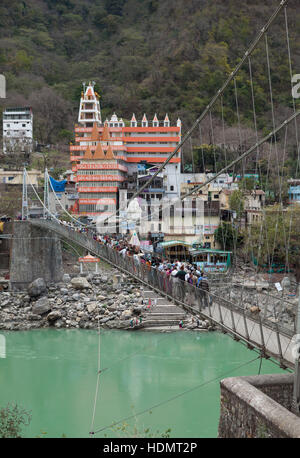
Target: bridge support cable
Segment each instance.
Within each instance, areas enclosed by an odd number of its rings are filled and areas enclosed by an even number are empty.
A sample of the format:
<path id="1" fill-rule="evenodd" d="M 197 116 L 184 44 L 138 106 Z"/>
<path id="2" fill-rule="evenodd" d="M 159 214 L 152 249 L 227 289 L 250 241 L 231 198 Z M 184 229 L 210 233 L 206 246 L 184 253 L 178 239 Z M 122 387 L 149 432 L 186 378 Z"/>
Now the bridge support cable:
<path id="1" fill-rule="evenodd" d="M 28 217 L 28 201 L 27 182 L 27 174 L 25 166 L 24 165 L 23 174 L 22 193 L 22 220 L 27 219 Z"/>
<path id="2" fill-rule="evenodd" d="M 62 209 L 73 221 L 82 226 L 86 227 L 88 226 L 72 216 L 66 209 L 62 204 L 57 195 L 54 189 L 48 173 L 47 171 L 47 179 L 48 187 L 50 184 L 50 188 L 53 193 L 54 196 L 57 201 Z M 46 176 L 45 179 L 46 181 Z"/>
<path id="3" fill-rule="evenodd" d="M 151 178 L 144 183 L 133 195 L 128 202 L 129 203 L 135 199 L 146 188 L 165 167 L 180 150 L 185 143 L 190 137 L 196 128 L 201 122 L 210 112 L 231 82 L 232 82 L 239 71 L 265 35 L 270 27 L 284 7 L 287 6 L 289 0 L 282 0 L 269 19 L 259 32 L 248 48 L 239 62 L 224 83 L 211 100 L 202 113 L 196 120 L 180 142 L 174 150 L 151 177 Z M 106 217 L 104 221 L 118 214 L 120 210 L 117 210 L 114 214 Z"/>
<path id="4" fill-rule="evenodd" d="M 49 211 L 49 188 L 48 175 L 48 171 L 46 166 L 44 173 L 44 205 L 43 214 L 44 218 L 46 217 Z"/>
<path id="5" fill-rule="evenodd" d="M 181 201 L 182 200 L 188 197 L 205 186 L 213 181 L 222 174 L 226 172 L 228 169 L 233 167 L 251 154 L 256 149 L 264 143 L 271 139 L 275 135 L 284 127 L 288 125 L 295 119 L 300 115 L 300 109 L 292 115 L 283 122 L 275 129 L 250 148 L 239 157 L 231 162 L 231 163 L 223 168 L 218 172 L 211 178 L 207 180 L 203 183 L 197 186 L 192 190 L 181 197 Z"/>

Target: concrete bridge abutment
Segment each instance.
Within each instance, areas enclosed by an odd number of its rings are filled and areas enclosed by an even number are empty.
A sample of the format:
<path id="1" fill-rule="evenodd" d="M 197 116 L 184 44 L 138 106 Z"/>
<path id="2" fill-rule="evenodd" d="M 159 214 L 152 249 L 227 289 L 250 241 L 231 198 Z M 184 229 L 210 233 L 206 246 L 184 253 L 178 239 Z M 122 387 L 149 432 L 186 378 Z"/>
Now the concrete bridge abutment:
<path id="1" fill-rule="evenodd" d="M 54 232 L 46 229 L 31 225 L 30 221 L 14 221 L 10 263 L 10 286 L 12 290 L 23 290 L 34 280 L 38 278 L 43 278 L 47 284 L 54 282 L 58 282 L 62 279 L 63 273 L 62 253 L 60 240 Z"/>

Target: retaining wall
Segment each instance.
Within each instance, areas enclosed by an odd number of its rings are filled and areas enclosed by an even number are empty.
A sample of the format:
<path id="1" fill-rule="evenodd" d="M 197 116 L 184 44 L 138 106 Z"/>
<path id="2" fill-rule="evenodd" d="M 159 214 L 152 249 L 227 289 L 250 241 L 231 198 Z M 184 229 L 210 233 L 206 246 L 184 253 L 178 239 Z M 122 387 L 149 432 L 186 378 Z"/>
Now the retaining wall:
<path id="1" fill-rule="evenodd" d="M 224 379 L 220 382 L 221 392 L 221 405 L 219 425 L 219 438 L 282 438 L 286 437 L 296 438 L 300 438 L 300 418 L 291 412 L 293 389 L 293 374 L 271 374 L 269 375 L 264 375 L 244 377 L 237 377 Z"/>

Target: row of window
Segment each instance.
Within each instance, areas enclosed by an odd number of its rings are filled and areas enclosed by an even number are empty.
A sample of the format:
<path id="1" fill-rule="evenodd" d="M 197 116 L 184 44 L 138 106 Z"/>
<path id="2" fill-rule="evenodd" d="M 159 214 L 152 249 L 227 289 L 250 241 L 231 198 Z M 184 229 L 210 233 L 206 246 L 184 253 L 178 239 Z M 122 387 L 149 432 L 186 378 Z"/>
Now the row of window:
<path id="1" fill-rule="evenodd" d="M 31 115 L 11 115 L 3 114 L 3 120 L 7 120 L 20 119 L 31 119 Z"/>
<path id="2" fill-rule="evenodd" d="M 114 205 L 96 204 L 80 204 L 79 207 L 79 211 L 82 212 L 91 212 L 96 213 L 110 212 L 114 212 L 116 207 Z"/>
<path id="3" fill-rule="evenodd" d="M 101 169 L 97 170 L 82 170 L 82 169 L 77 171 L 77 175 L 118 175 L 124 177 L 126 176 L 126 173 L 118 170 Z"/>
<path id="4" fill-rule="evenodd" d="M 25 136 L 26 134 L 27 133 L 25 132 L 30 133 L 30 130 L 28 130 L 26 131 L 21 131 L 15 132 L 19 135 L 21 135 Z M 11 136 L 11 132 L 9 131 L 8 130 L 5 134 L 9 136 L 10 134 Z"/>
<path id="5" fill-rule="evenodd" d="M 118 186 L 120 182 L 116 182 L 108 181 L 104 182 L 96 181 L 95 182 L 81 181 L 80 183 L 79 181 L 79 186 L 90 187 L 114 187 Z"/>
<path id="6" fill-rule="evenodd" d="M 175 146 L 178 144 L 174 142 L 174 143 L 167 141 L 169 142 L 158 141 L 152 142 L 150 143 L 146 141 L 135 141 L 137 142 L 132 142 L 128 143 L 128 146 L 131 147 L 137 147 L 143 145 L 147 145 L 150 147 L 154 147 L 157 145 L 167 145 L 171 147 Z"/>
<path id="7" fill-rule="evenodd" d="M 98 193 L 80 192 L 79 197 L 81 199 L 87 198 L 89 199 L 100 198 L 98 199 L 107 198 L 116 198 L 116 194 L 114 193 L 101 193 L 103 192 Z"/>

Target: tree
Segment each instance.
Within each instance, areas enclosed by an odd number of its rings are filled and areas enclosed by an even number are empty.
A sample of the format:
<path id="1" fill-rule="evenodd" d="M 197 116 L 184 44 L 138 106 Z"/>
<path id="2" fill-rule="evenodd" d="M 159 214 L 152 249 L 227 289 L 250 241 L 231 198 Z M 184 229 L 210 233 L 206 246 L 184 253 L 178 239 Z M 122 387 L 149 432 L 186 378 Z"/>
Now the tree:
<path id="1" fill-rule="evenodd" d="M 13 405 L 7 404 L 7 406 L 0 409 L 0 438 L 20 438 L 24 427 L 29 425 L 31 420 L 31 413 L 20 407 L 17 404 Z"/>
<path id="2" fill-rule="evenodd" d="M 0 215 L 5 215 L 13 218 L 21 212 L 22 204 L 22 191 L 18 186 L 17 188 L 13 185 L 7 185 L 7 190 L 2 192 L 1 190 L 0 207 Z"/>
<path id="3" fill-rule="evenodd" d="M 266 207 L 263 221 L 252 225 L 244 234 L 245 240 L 244 250 L 248 252 L 251 246 L 251 253 L 256 259 L 259 265 L 271 265 L 274 263 L 284 263 L 286 267 L 295 269 L 297 274 L 300 270 L 300 241 L 299 237 L 300 217 L 300 208 L 298 205 L 292 206 L 286 210 L 280 204 L 272 206 Z"/>
<path id="4" fill-rule="evenodd" d="M 245 177 L 240 180 L 238 185 L 240 190 L 243 191 L 244 190 L 250 191 L 255 189 L 256 185 L 256 181 L 255 177 Z"/>
<path id="5" fill-rule="evenodd" d="M 240 219 L 244 211 L 244 196 L 242 191 L 240 190 L 234 190 L 231 194 L 229 200 L 229 205 L 231 210 L 235 212 L 236 212 L 237 218 L 238 219 Z"/>
<path id="6" fill-rule="evenodd" d="M 53 143 L 61 131 L 69 127 L 70 113 L 70 107 L 69 103 L 63 100 L 52 88 L 44 87 L 43 89 L 39 90 L 32 94 L 29 101 L 33 108 L 35 119 L 34 125 L 35 137 L 43 144 Z"/>
<path id="7" fill-rule="evenodd" d="M 235 247 L 240 244 L 242 239 L 241 235 L 239 235 L 237 229 L 229 222 L 222 222 L 216 230 L 215 229 L 214 235 L 214 239 L 220 244 L 224 251 L 225 250 L 231 250 Z"/>

